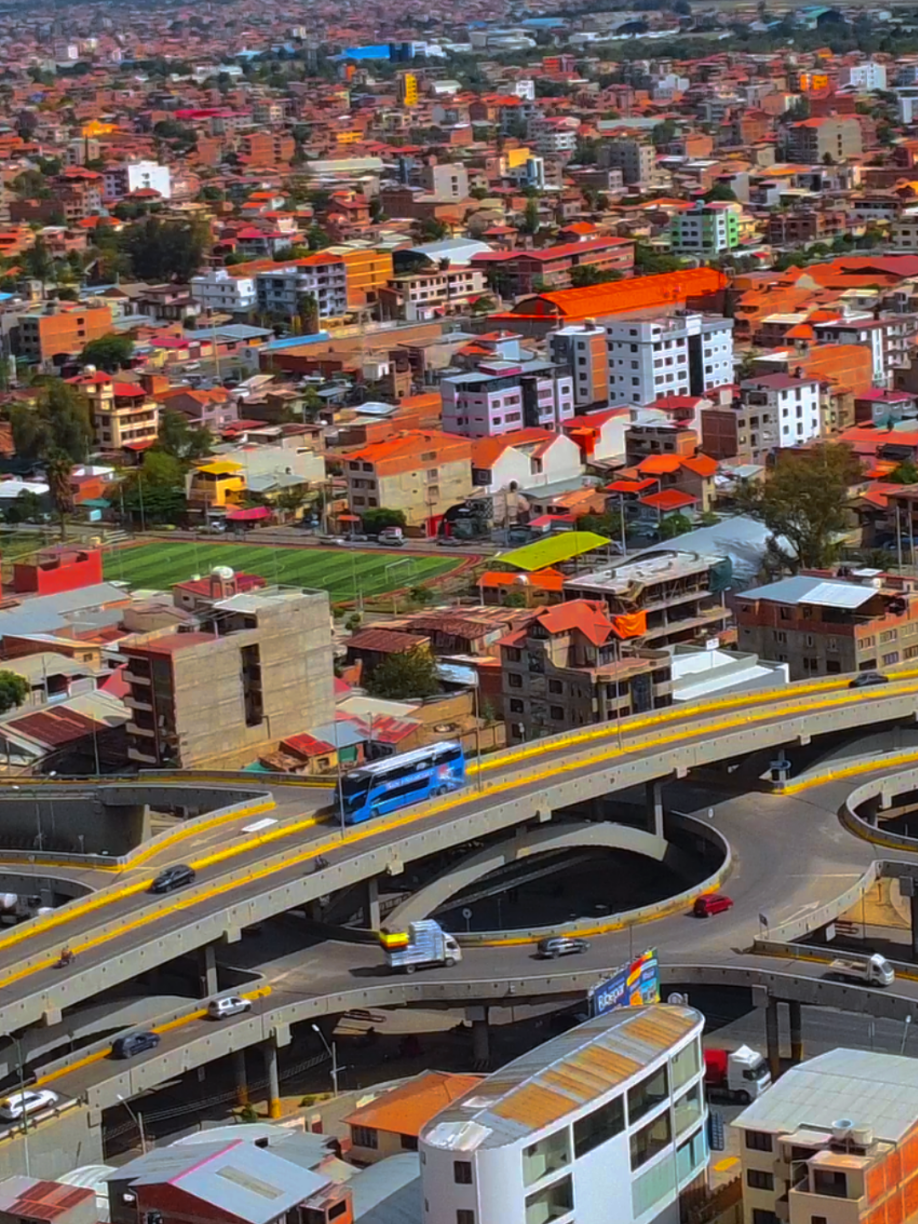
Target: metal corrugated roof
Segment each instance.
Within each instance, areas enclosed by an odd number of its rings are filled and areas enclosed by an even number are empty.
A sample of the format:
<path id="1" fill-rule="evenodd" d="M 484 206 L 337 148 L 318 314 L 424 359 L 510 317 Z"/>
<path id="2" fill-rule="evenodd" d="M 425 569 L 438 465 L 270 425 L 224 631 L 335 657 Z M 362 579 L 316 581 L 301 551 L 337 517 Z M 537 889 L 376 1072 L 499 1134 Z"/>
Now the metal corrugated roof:
<path id="1" fill-rule="evenodd" d="M 845 1118 L 857 1125 L 871 1128 L 879 1140 L 898 1142 L 918 1120 L 918 1060 L 906 1057 L 839 1048 L 791 1068 L 735 1120 L 736 1127 L 790 1134 L 802 1127 L 830 1130 L 835 1122 Z"/>
<path id="2" fill-rule="evenodd" d="M 743 597 L 751 599 L 763 599 L 788 605 L 803 603 L 840 608 L 854 609 L 866 602 L 877 593 L 875 588 L 853 583 L 828 581 L 818 578 L 798 575 L 743 592 Z"/>
<path id="3" fill-rule="evenodd" d="M 692 1008 L 655 1004 L 639 1008 L 621 1008 L 596 1018 L 518 1058 L 437 1115 L 421 1132 L 426 1142 L 448 1148 L 498 1147 L 535 1133 L 633 1079 L 677 1041 L 703 1026 L 703 1017 Z"/>

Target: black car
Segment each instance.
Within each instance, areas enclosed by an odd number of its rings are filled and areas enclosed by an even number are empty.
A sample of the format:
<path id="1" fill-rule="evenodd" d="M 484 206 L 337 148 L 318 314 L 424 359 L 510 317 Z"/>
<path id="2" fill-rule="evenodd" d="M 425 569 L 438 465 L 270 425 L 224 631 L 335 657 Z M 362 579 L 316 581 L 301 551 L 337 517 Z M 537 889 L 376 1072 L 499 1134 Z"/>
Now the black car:
<path id="1" fill-rule="evenodd" d="M 195 871 L 189 866 L 180 864 L 164 869 L 152 882 L 150 891 L 154 893 L 166 893 L 191 883 L 195 878 Z"/>
<path id="2" fill-rule="evenodd" d="M 855 677 L 848 685 L 849 689 L 856 689 L 888 684 L 890 678 L 876 671 L 866 671 Z"/>
<path id="3" fill-rule="evenodd" d="M 116 1038 L 112 1045 L 112 1057 L 120 1059 L 125 1059 L 154 1048 L 160 1044 L 161 1038 L 159 1034 L 152 1031 L 139 1031 Z"/>

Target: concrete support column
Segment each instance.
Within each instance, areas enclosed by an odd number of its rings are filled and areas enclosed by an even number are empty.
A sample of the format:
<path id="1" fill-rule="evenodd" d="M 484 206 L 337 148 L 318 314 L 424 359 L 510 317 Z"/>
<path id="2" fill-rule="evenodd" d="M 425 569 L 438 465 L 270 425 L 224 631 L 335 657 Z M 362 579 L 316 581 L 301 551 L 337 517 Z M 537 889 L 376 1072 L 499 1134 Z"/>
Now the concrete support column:
<path id="1" fill-rule="evenodd" d="M 802 1007 L 800 1001 L 790 1001 L 788 1005 L 789 1011 L 789 1017 L 791 1052 L 791 1061 L 795 1065 L 803 1061 L 802 1014 Z"/>
<path id="2" fill-rule="evenodd" d="M 663 818 L 662 783 L 658 780 L 645 783 L 645 806 L 648 831 L 659 837 L 663 837 Z"/>
<path id="3" fill-rule="evenodd" d="M 767 1057 L 773 1082 L 777 1080 L 780 1073 L 780 1048 L 778 1003 L 776 999 L 769 997 L 766 1009 L 766 1037 Z"/>
<path id="4" fill-rule="evenodd" d="M 218 993 L 218 982 L 215 947 L 212 943 L 201 948 L 199 954 L 199 965 L 201 997 L 208 997 Z"/>
<path id="5" fill-rule="evenodd" d="M 246 1068 L 245 1052 L 244 1048 L 234 1051 L 232 1056 L 237 1105 L 244 1106 L 249 1104 L 249 1099 Z"/>
<path id="6" fill-rule="evenodd" d="M 268 1115 L 272 1120 L 281 1117 L 281 1106 L 277 1059 L 277 1047 L 273 1039 L 262 1045 L 265 1067 L 265 1075 L 268 1082 L 267 1087 L 267 1095 Z"/>
<path id="7" fill-rule="evenodd" d="M 365 898 L 363 910 L 364 924 L 369 930 L 378 931 L 381 925 L 381 917 L 379 899 L 378 881 L 376 877 L 371 877 L 365 881 Z"/>
<path id="8" fill-rule="evenodd" d="M 473 1061 L 476 1065 L 488 1063 L 490 1057 L 489 1042 L 488 1008 L 484 1008 L 484 1018 L 472 1020 L 472 1043 Z"/>

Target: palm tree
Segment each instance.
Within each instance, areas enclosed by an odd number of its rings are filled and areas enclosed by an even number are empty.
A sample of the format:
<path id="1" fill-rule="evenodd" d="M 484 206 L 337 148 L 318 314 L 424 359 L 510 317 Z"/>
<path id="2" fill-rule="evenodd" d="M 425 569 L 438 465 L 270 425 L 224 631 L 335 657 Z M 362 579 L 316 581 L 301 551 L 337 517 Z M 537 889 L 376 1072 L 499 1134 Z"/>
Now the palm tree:
<path id="1" fill-rule="evenodd" d="M 74 505 L 71 484 L 71 476 L 73 463 L 69 455 L 64 450 L 56 450 L 48 453 L 45 462 L 45 471 L 51 499 L 59 518 L 61 539 L 66 539 L 66 516 L 72 514 Z"/>

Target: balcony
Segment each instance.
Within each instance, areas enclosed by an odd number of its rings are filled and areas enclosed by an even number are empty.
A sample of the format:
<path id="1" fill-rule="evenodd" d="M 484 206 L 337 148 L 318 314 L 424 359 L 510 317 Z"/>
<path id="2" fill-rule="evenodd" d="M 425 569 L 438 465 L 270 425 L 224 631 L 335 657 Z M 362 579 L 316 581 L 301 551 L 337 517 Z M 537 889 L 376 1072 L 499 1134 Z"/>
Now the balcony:
<path id="1" fill-rule="evenodd" d="M 147 728 L 143 727 L 133 722 L 129 721 L 126 725 L 126 731 L 129 736 L 135 736 L 155 740 L 157 734 L 154 727 Z"/>
<path id="2" fill-rule="evenodd" d="M 135 696 L 133 694 L 129 694 L 124 697 L 124 704 L 129 708 L 135 710 L 147 711 L 152 713 L 153 707 L 151 702 Z"/>
<path id="3" fill-rule="evenodd" d="M 151 676 L 129 670 L 130 664 L 123 674 L 126 682 L 131 685 L 142 685 L 151 686 Z"/>

